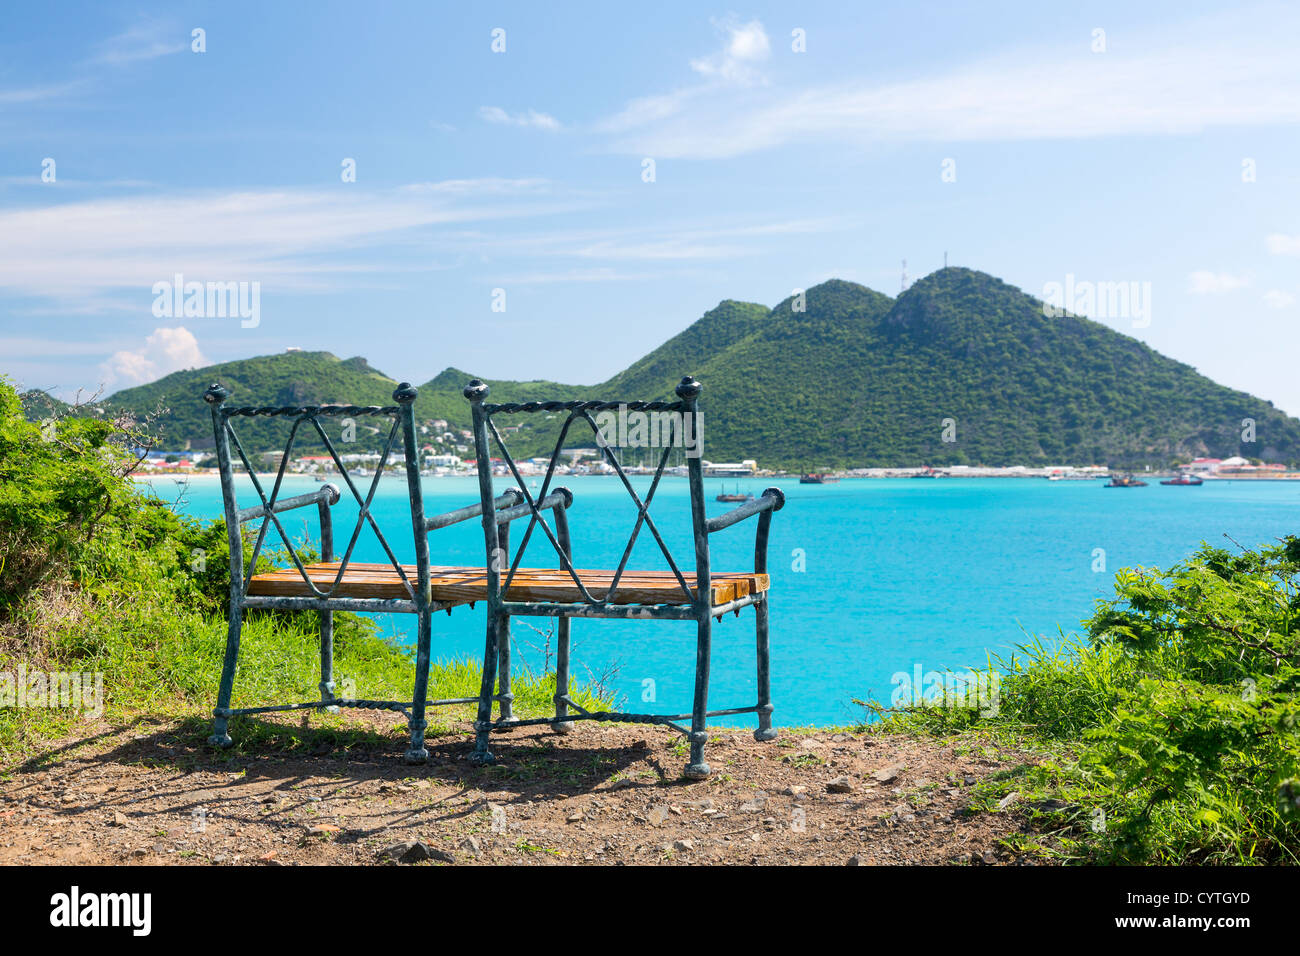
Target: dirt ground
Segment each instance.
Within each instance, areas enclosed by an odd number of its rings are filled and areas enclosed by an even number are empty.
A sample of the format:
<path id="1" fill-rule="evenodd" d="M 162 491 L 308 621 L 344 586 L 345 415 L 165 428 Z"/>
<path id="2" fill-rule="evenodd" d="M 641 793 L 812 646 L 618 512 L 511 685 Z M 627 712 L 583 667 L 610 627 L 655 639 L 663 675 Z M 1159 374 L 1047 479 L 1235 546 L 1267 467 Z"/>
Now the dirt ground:
<path id="1" fill-rule="evenodd" d="M 305 720 L 261 721 L 254 734 L 237 722 L 231 733 L 253 737 L 222 754 L 206 748 L 204 722 L 138 722 L 55 744 L 0 779 L 0 864 L 154 864 L 225 865 L 406 864 L 981 864 L 1032 863 L 999 843 L 1025 826 L 1015 804 L 994 812 L 971 811 L 971 795 L 979 783 L 1032 760 L 985 743 L 946 743 L 900 735 L 783 731 L 778 741 L 760 745 L 744 730 L 720 729 L 707 749 L 712 776 L 703 782 L 684 781 L 685 747 L 680 736 L 663 728 L 579 723 L 574 733 L 559 737 L 546 728 L 517 729 L 494 738 L 495 766 L 477 769 L 466 760 L 473 745 L 466 726 L 430 738 L 428 766 L 404 765 L 402 726 L 390 715 L 352 713 L 341 731 L 309 727 Z"/>

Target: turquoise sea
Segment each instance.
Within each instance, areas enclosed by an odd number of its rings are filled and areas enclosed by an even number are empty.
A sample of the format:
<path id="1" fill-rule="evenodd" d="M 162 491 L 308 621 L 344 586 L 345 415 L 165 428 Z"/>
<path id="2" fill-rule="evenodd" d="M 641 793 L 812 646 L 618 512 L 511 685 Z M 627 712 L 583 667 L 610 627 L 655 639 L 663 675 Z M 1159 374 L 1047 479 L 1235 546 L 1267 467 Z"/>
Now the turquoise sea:
<path id="1" fill-rule="evenodd" d="M 862 716 L 852 698 L 890 701 L 894 674 L 964 669 L 985 664 L 988 652 L 1003 653 L 1032 633 L 1070 632 L 1112 588 L 1113 573 L 1122 566 L 1165 566 L 1187 555 L 1201 541 L 1252 546 L 1298 530 L 1300 482 L 1214 481 L 1199 487 L 1104 488 L 1101 481 L 1050 482 L 1039 479 L 846 480 L 828 485 L 801 485 L 794 479 L 725 480 L 725 490 L 760 491 L 773 483 L 784 490 L 788 504 L 774 518 L 770 551 L 774 721 L 786 725 L 842 725 Z M 574 621 L 575 677 L 615 673 L 610 685 L 637 710 L 682 713 L 690 708 L 695 630 L 690 623 Z M 577 567 L 616 566 L 636 515 L 630 499 L 615 477 L 564 477 L 576 498 L 570 513 Z M 710 708 L 742 706 L 754 701 L 753 615 L 744 611 L 716 626 Z M 693 565 L 685 479 L 664 479 L 651 512 L 683 571 Z M 434 658 L 448 660 L 482 655 L 484 611 L 482 604 L 434 617 Z M 399 558 L 413 561 L 413 540 L 404 479 L 383 478 L 373 511 Z M 476 519 L 431 534 L 433 564 L 482 564 L 484 539 Z M 160 498 L 178 500 L 180 510 L 206 519 L 221 515 L 220 487 L 214 479 L 196 478 L 181 492 L 171 477 L 151 480 Z M 754 520 L 712 536 L 715 571 L 752 568 Z M 432 514 L 478 501 L 477 478 L 437 478 L 424 480 L 425 512 Z M 539 669 L 543 659 L 545 619 L 514 619 L 516 659 Z M 341 553 L 358 511 L 347 490 L 335 510 L 336 548 Z M 666 567 L 651 537 L 643 531 L 630 567 L 659 570 Z M 535 533 L 523 566 L 554 566 L 554 554 L 543 535 Z M 290 533 L 317 535 L 314 508 L 285 514 Z M 382 627 L 409 640 L 415 623 L 410 615 L 379 616 Z M 383 561 L 383 551 L 367 530 L 358 543 L 357 559 Z M 312 479 L 286 478 L 283 497 L 316 488 Z M 724 482 L 709 480 L 710 515 L 735 506 L 712 501 Z M 241 507 L 257 502 L 247 478 L 239 478 Z M 633 479 L 643 497 L 650 479 Z M 526 522 L 520 521 L 512 541 L 516 546 Z"/>

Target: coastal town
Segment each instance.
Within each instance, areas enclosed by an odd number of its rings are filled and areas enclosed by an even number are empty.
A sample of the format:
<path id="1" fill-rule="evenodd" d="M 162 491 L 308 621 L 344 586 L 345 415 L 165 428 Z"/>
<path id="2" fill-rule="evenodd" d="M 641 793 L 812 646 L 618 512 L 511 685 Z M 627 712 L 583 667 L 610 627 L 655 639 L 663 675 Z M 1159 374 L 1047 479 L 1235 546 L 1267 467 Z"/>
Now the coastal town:
<path id="1" fill-rule="evenodd" d="M 933 479 L 1032 478 L 1054 481 L 1083 481 L 1105 479 L 1123 471 L 1106 465 L 988 466 L 971 465 L 874 467 L 815 472 L 762 468 L 754 458 L 735 462 L 702 461 L 704 478 L 732 478 L 801 477 L 805 484 L 822 484 L 842 479 L 903 478 Z M 1290 471 L 1285 464 L 1258 461 L 1236 456 L 1223 459 L 1200 457 L 1168 469 L 1142 472 L 1152 478 L 1182 477 L 1188 483 L 1218 480 L 1300 480 L 1300 472 Z M 353 477 L 371 477 L 381 465 L 386 474 L 404 475 L 405 455 L 396 448 L 386 458 L 378 451 L 339 453 L 338 462 L 329 454 L 303 454 L 289 459 L 284 473 L 323 478 L 339 472 L 339 461 Z M 467 430 L 443 431 L 442 442 L 422 445 L 419 469 L 424 477 L 476 476 L 479 469 L 468 444 L 473 438 Z M 137 474 L 216 475 L 216 462 L 209 451 L 142 450 Z M 616 475 L 616 471 L 596 445 L 564 449 L 553 473 L 568 476 Z M 522 477 L 545 476 L 552 462 L 546 457 L 529 457 L 514 462 Z M 259 473 L 278 473 L 282 463 L 281 452 L 268 452 L 256 457 Z M 627 475 L 654 475 L 656 467 L 645 464 L 620 464 Z M 664 467 L 665 476 L 685 477 L 688 468 L 684 461 Z M 504 459 L 491 458 L 494 475 L 509 476 L 509 468 Z"/>

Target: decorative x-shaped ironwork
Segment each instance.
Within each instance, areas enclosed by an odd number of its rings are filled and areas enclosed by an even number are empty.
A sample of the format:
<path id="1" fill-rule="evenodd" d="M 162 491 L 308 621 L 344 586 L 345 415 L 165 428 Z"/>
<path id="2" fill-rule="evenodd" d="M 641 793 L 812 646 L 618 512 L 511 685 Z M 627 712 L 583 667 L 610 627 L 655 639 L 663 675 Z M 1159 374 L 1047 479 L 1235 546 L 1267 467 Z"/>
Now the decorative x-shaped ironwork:
<path id="1" fill-rule="evenodd" d="M 572 578 L 586 604 L 601 607 L 614 604 L 618 586 L 643 526 L 648 528 L 679 584 L 687 602 L 693 601 L 692 591 L 648 511 L 670 457 L 672 445 L 665 446 L 644 501 L 638 495 L 621 465 L 604 439 L 592 413 L 620 407 L 618 403 L 584 402 L 580 403 L 552 403 L 569 410 L 554 447 L 539 495 L 534 500 L 492 417 L 493 412 L 530 411 L 543 409 L 529 407 L 536 404 L 484 406 L 486 425 L 530 511 L 529 521 L 501 589 L 506 593 L 514 578 L 534 529 L 539 525 L 557 554 L 563 568 Z M 603 599 L 593 598 L 538 507 L 538 502 L 546 499 L 554 473 L 571 426 L 578 420 L 585 421 L 591 428 L 605 459 L 612 467 L 637 508 L 637 517 L 621 559 Z M 665 409 L 679 410 L 680 405 L 665 403 L 629 403 L 621 407 L 628 408 L 661 406 Z"/>
<path id="2" fill-rule="evenodd" d="M 273 414 L 287 410 L 242 408 L 223 410 L 224 426 L 261 502 L 263 518 L 244 580 L 245 597 L 269 527 L 273 525 L 306 585 L 314 596 L 321 598 L 333 597 L 342 582 L 363 528 L 368 523 L 373 530 L 389 561 L 400 577 L 413 600 L 416 593 L 405 571 L 371 513 L 371 506 L 380 480 L 400 431 L 400 419 L 397 408 L 381 408 L 365 409 L 370 414 L 388 414 L 393 420 L 382 455 L 367 493 L 363 497 L 318 419 L 322 415 L 337 415 L 352 408 L 339 406 L 319 406 L 292 410 L 296 413 L 269 497 L 265 492 L 230 420 L 237 415 Z M 359 514 L 333 582 L 328 591 L 323 591 L 313 582 L 274 509 L 299 428 L 305 421 L 310 423 L 324 444 L 349 490 L 359 506 Z"/>

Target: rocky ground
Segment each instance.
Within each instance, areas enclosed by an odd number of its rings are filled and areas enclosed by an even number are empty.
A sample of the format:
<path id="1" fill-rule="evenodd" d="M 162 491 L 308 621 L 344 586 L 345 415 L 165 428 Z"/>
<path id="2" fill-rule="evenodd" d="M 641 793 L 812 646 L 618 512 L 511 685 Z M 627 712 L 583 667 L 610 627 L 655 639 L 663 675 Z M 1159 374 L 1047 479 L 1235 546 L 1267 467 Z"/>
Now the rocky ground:
<path id="1" fill-rule="evenodd" d="M 707 753 L 714 774 L 702 783 L 680 778 L 686 751 L 680 736 L 663 728 L 580 724 L 572 735 L 556 736 L 547 729 L 518 729 L 495 739 L 498 764 L 482 769 L 469 765 L 470 737 L 463 726 L 429 739 L 430 764 L 411 768 L 401 762 L 402 735 L 392 715 L 351 713 L 342 730 L 310 728 L 304 719 L 232 727 L 246 736 L 233 751 L 218 754 L 205 747 L 206 726 L 198 721 L 138 722 L 55 744 L 0 777 L 0 863 L 251 865 L 376 864 L 978 864 L 1034 862 L 1002 844 L 1027 826 L 1014 797 L 988 813 L 970 809 L 979 785 L 1033 760 L 977 739 L 945 742 L 899 735 L 783 731 L 779 741 L 760 745 L 745 731 L 719 730 Z"/>

